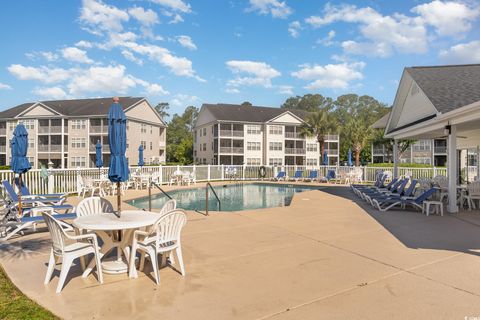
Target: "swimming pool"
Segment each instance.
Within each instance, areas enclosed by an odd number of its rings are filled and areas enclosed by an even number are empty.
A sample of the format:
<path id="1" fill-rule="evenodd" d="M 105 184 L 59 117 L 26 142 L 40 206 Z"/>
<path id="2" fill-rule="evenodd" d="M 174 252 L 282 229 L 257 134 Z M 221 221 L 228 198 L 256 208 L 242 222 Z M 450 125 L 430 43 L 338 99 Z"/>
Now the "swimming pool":
<path id="1" fill-rule="evenodd" d="M 221 201 L 221 211 L 235 211 L 250 210 L 264 208 L 289 206 L 295 193 L 321 189 L 317 186 L 305 186 L 286 184 L 279 184 L 253 183 L 241 184 L 231 183 L 233 184 L 215 185 L 214 189 Z M 195 210 L 204 211 L 206 192 L 204 188 L 198 188 L 182 189 L 168 192 L 171 197 L 177 201 L 177 207 L 187 210 Z M 156 194 L 152 196 L 152 209 L 160 209 L 168 199 L 164 194 Z M 143 197 L 128 201 L 129 204 L 139 208 L 148 208 L 148 197 Z M 210 189 L 209 194 L 209 210 L 214 211 L 218 210 L 218 204 L 216 199 Z"/>

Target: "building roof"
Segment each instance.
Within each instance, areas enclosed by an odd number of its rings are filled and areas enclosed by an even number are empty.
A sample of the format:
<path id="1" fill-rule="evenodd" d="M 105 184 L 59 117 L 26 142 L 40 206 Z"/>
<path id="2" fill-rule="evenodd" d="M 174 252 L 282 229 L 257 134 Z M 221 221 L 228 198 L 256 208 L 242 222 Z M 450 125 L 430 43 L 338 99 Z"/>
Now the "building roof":
<path id="1" fill-rule="evenodd" d="M 457 109 L 475 102 L 480 101 L 480 64 L 473 64 L 469 65 L 450 65 L 444 66 L 414 67 L 406 68 L 406 70 L 412 77 L 428 98 L 439 112 L 444 113 Z"/>
<path id="2" fill-rule="evenodd" d="M 233 104 L 222 104 L 203 104 L 202 107 L 210 111 L 217 120 L 251 122 L 266 122 L 288 111 L 304 120 L 309 113 L 306 111 L 294 109 L 288 109 L 272 107 L 254 106 L 249 106 Z"/>
<path id="3" fill-rule="evenodd" d="M 376 129 L 385 129 L 388 123 L 388 121 L 390 116 L 390 112 L 389 112 L 386 114 L 371 125 L 371 128 Z"/>
<path id="4" fill-rule="evenodd" d="M 107 98 L 80 99 L 70 100 L 39 101 L 40 103 L 60 114 L 66 116 L 74 116 L 107 115 L 109 108 L 113 101 L 113 97 Z M 36 104 L 38 102 L 33 102 L 29 103 L 25 103 L 14 107 L 1 112 L 0 113 L 0 119 L 5 119 L 17 117 L 19 115 L 30 107 Z M 120 97 L 119 102 L 124 110 L 144 99 L 143 97 Z"/>

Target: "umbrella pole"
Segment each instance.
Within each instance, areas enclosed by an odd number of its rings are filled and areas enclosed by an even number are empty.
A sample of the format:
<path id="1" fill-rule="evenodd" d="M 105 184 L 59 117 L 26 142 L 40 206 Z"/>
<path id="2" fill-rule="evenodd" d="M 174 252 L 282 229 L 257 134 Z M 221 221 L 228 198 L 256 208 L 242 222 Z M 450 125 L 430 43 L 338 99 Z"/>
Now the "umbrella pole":
<path id="1" fill-rule="evenodd" d="M 120 218 L 121 214 L 121 186 L 120 182 L 117 182 L 117 205 L 118 215 Z"/>
<path id="2" fill-rule="evenodd" d="M 19 202 L 18 207 L 18 216 L 21 217 L 22 217 L 22 203 L 21 199 L 22 193 L 22 180 L 21 178 L 22 176 L 23 175 L 19 174 L 19 184 L 18 188 L 19 188 L 18 198 Z"/>

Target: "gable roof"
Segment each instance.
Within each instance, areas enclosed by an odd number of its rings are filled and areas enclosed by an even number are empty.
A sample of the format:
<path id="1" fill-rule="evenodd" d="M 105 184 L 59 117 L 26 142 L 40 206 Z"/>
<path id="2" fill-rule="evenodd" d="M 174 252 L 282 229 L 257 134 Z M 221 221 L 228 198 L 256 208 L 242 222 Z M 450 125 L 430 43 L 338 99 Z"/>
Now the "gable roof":
<path id="1" fill-rule="evenodd" d="M 66 116 L 86 116 L 97 115 L 106 116 L 114 98 L 108 98 L 79 99 L 73 100 L 65 100 L 41 101 L 40 103 L 60 114 Z M 0 119 L 15 118 L 37 103 L 25 103 L 1 112 L 0 113 Z M 120 97 L 119 101 L 122 106 L 123 110 L 125 110 L 143 100 L 143 97 Z"/>
<path id="2" fill-rule="evenodd" d="M 230 121 L 255 122 L 264 123 L 287 112 L 291 113 L 300 119 L 304 120 L 309 113 L 309 112 L 301 110 L 270 107 L 254 106 L 249 106 L 233 104 L 203 104 L 202 107 L 209 111 L 217 120 Z"/>
<path id="3" fill-rule="evenodd" d="M 390 112 L 389 112 L 375 122 L 370 126 L 373 129 L 385 129 L 387 126 L 390 115 Z"/>
<path id="4" fill-rule="evenodd" d="M 414 67 L 406 68 L 407 71 L 439 112 L 444 113 L 457 109 L 475 102 L 480 101 L 480 64 L 473 64 L 469 65 L 450 65 L 442 66 Z"/>

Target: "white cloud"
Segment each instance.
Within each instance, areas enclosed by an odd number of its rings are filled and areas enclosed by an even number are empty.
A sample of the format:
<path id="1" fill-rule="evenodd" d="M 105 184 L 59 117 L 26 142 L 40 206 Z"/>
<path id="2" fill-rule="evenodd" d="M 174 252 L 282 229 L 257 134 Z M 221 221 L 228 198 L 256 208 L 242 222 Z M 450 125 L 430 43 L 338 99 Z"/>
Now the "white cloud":
<path id="1" fill-rule="evenodd" d="M 94 46 L 93 43 L 92 43 L 88 41 L 82 40 L 75 43 L 75 46 L 83 48 L 92 48 Z"/>
<path id="2" fill-rule="evenodd" d="M 289 34 L 294 38 L 295 38 L 299 37 L 300 33 L 300 31 L 302 28 L 301 23 L 298 21 L 294 21 L 290 23 L 288 29 Z"/>
<path id="3" fill-rule="evenodd" d="M 177 37 L 177 41 L 181 44 L 180 45 L 190 50 L 197 50 L 197 48 L 195 44 L 193 42 L 191 38 L 191 37 L 185 35 L 181 35 Z"/>
<path id="4" fill-rule="evenodd" d="M 261 14 L 266 15 L 271 14 L 275 18 L 285 18 L 292 14 L 293 10 L 287 5 L 286 1 L 272 0 L 249 0 L 250 6 L 246 11 L 256 11 Z"/>
<path id="5" fill-rule="evenodd" d="M 479 6 L 473 7 L 469 6 L 465 3 L 449 1 L 444 1 L 434 0 L 434 1 L 416 6 L 411 11 L 420 15 L 426 23 L 434 27 L 438 35 L 445 36 L 463 35 L 472 28 L 472 24 L 480 14 Z"/>
<path id="6" fill-rule="evenodd" d="M 293 95 L 293 86 L 285 85 L 280 85 L 276 88 L 278 88 L 278 91 L 276 91 L 280 94 L 287 95 Z"/>
<path id="7" fill-rule="evenodd" d="M 170 9 L 176 11 L 184 13 L 189 13 L 191 12 L 191 8 L 190 4 L 183 2 L 185 1 L 179 0 L 149 0 L 152 2 L 161 5 Z"/>
<path id="8" fill-rule="evenodd" d="M 330 30 L 327 35 L 327 36 L 321 39 L 317 40 L 317 43 L 321 44 L 327 47 L 332 45 L 334 43 L 333 40 L 336 34 L 337 33 L 333 30 Z"/>
<path id="9" fill-rule="evenodd" d="M 86 51 L 79 49 L 76 47 L 68 47 L 61 50 L 62 55 L 64 59 L 74 62 L 90 64 L 93 63 L 93 62 L 94 61 L 87 57 Z"/>
<path id="10" fill-rule="evenodd" d="M 225 89 L 225 92 L 228 93 L 232 94 L 236 94 L 240 93 L 240 90 L 236 88 L 233 88 L 229 87 Z"/>
<path id="11" fill-rule="evenodd" d="M 123 30 L 122 23 L 129 20 L 129 16 L 128 13 L 114 6 L 105 4 L 100 0 L 83 0 L 80 17 L 80 22 L 86 26 L 86 30 L 94 34 L 102 34 L 98 30 L 110 32 L 119 32 Z"/>
<path id="12" fill-rule="evenodd" d="M 122 50 L 121 54 L 125 57 L 124 58 L 139 65 L 143 65 L 143 60 L 138 58 L 133 55 L 133 53 L 127 50 Z"/>
<path id="13" fill-rule="evenodd" d="M 12 88 L 11 86 L 0 82 L 0 90 L 11 90 Z"/>
<path id="14" fill-rule="evenodd" d="M 176 94 L 170 102 L 171 107 L 180 107 L 184 108 L 188 106 L 197 104 L 200 100 L 197 96 L 193 95 L 181 94 Z"/>
<path id="15" fill-rule="evenodd" d="M 134 78 L 135 82 L 140 85 L 143 86 L 147 95 L 155 96 L 164 95 L 168 95 L 169 93 L 168 91 L 164 89 L 161 85 L 154 83 L 150 83 L 144 80 L 136 78 Z"/>
<path id="16" fill-rule="evenodd" d="M 329 64 L 323 66 L 319 65 L 313 65 L 305 64 L 300 66 L 301 69 L 291 74 L 293 76 L 302 80 L 310 81 L 305 88 L 309 90 L 314 90 L 326 88 L 333 89 L 347 89 L 352 81 L 364 79 L 361 71 L 366 64 L 362 62 L 351 62 L 353 63 Z"/>
<path id="17" fill-rule="evenodd" d="M 281 73 L 273 68 L 269 65 L 264 62 L 248 61 L 232 60 L 226 62 L 227 67 L 237 76 L 233 79 L 228 81 L 227 85 L 231 87 L 239 87 L 244 85 L 249 86 L 262 86 L 266 88 L 272 87 L 271 81 L 272 79 L 281 75 Z"/>
<path id="18" fill-rule="evenodd" d="M 450 48 L 446 50 L 442 50 L 439 55 L 442 60 L 452 64 L 473 63 L 480 63 L 480 40 L 477 40 L 466 43 L 463 43 L 455 45 Z"/>
<path id="19" fill-rule="evenodd" d="M 172 24 L 176 24 L 184 21 L 184 20 L 181 15 L 177 14 L 175 14 L 173 18 L 167 23 Z"/>
<path id="20" fill-rule="evenodd" d="M 43 99 L 50 99 L 55 100 L 66 99 L 69 97 L 68 95 L 62 88 L 58 87 L 41 87 L 39 88 L 35 88 L 32 92 L 37 95 L 41 97 Z"/>
<path id="21" fill-rule="evenodd" d="M 408 17 L 404 15 L 396 14 L 389 16 L 385 16 L 370 7 L 358 8 L 353 5 L 343 5 L 335 6 L 328 3 L 325 7 L 323 16 L 312 16 L 306 19 L 306 23 L 317 28 L 337 22 L 357 23 L 361 25 L 359 29 L 361 35 L 367 40 L 358 42 L 351 40 L 342 42 L 342 46 L 347 53 L 361 54 L 385 57 L 391 54 L 395 51 L 403 53 L 425 53 L 428 48 L 428 42 L 427 31 L 425 26 L 423 20 L 417 17 Z"/>
<path id="22" fill-rule="evenodd" d="M 18 79 L 23 80 L 36 80 L 45 83 L 56 83 L 64 81 L 70 78 L 73 69 L 68 70 L 60 68 L 50 68 L 43 66 L 39 67 L 35 67 L 25 66 L 18 64 L 11 64 L 7 69 L 10 73 Z"/>
<path id="23" fill-rule="evenodd" d="M 44 59 L 50 62 L 56 61 L 57 60 L 59 56 L 56 53 L 47 51 L 38 51 L 40 52 L 35 52 L 27 53 L 26 56 L 31 59 L 34 59 L 39 57 Z"/>
<path id="24" fill-rule="evenodd" d="M 158 23 L 159 23 L 158 16 L 153 10 L 149 9 L 145 10 L 144 8 L 140 7 L 129 8 L 128 13 L 137 20 L 143 25 L 147 27 L 150 27 Z"/>
<path id="25" fill-rule="evenodd" d="M 123 94 L 127 93 L 129 89 L 136 86 L 136 79 L 130 75 L 125 74 L 125 68 L 122 64 L 117 66 L 95 67 L 91 67 L 74 76 L 67 86 L 71 94 L 75 96 L 81 96 L 87 93 L 102 93 Z"/>

